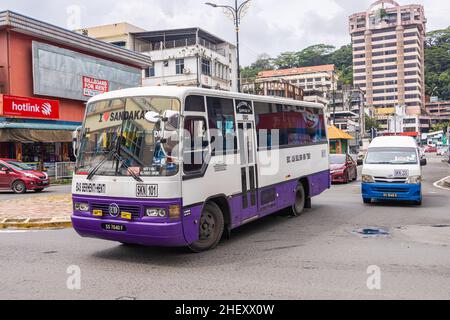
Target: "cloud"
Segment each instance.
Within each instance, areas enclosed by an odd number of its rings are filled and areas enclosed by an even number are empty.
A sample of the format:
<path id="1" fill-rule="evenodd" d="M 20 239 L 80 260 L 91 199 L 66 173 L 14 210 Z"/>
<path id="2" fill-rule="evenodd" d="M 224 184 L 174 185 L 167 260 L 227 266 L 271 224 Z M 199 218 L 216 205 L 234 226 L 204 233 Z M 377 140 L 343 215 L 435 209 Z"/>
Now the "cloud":
<path id="1" fill-rule="evenodd" d="M 275 56 L 284 51 L 296 51 L 311 45 L 319 43 L 331 44 L 337 47 L 349 43 L 348 26 L 348 16 L 355 12 L 365 11 L 373 0 L 253 0 L 251 7 L 241 24 L 241 47 L 242 61 L 244 65 L 250 64 L 261 52 Z M 234 27 L 231 21 L 226 18 L 221 10 L 205 6 L 203 0 L 120 0 L 116 1 L 102 0 L 61 0 L 57 2 L 50 0 L 1 0 L 0 9 L 9 9 L 64 27 L 68 25 L 67 6 L 78 5 L 81 11 L 81 23 L 84 27 L 125 21 L 149 30 L 185 27 L 201 27 L 222 38 L 231 42 L 235 41 Z M 428 21 L 428 30 L 449 27 L 450 8 L 444 0 L 416 0 L 412 1 L 398 0 L 400 4 L 419 3 L 424 5 Z M 233 0 L 216 0 L 221 3 L 234 4 Z"/>

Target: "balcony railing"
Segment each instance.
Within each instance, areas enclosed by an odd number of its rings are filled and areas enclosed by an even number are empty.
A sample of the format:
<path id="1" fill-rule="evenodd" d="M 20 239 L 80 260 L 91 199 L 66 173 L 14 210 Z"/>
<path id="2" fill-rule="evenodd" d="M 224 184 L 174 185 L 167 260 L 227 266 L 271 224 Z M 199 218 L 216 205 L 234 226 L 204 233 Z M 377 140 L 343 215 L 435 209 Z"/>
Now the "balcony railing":
<path id="1" fill-rule="evenodd" d="M 187 38 L 174 40 L 163 41 L 143 44 L 138 45 L 138 52 L 148 52 L 185 47 L 193 46 L 197 44 L 196 37 Z M 226 52 L 224 48 L 218 48 L 218 46 L 204 39 L 199 38 L 198 44 L 225 57 L 226 57 Z"/>

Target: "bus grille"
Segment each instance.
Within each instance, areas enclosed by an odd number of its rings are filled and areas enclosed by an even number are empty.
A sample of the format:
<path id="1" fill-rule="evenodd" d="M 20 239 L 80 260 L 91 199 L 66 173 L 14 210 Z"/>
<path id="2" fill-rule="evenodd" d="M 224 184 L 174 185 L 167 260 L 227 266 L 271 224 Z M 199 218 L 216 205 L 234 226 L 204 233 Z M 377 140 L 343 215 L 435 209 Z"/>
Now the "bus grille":
<path id="1" fill-rule="evenodd" d="M 118 204 L 120 209 L 120 212 L 126 212 L 131 213 L 132 217 L 135 218 L 140 218 L 141 215 L 140 212 L 141 211 L 139 206 L 122 205 Z M 105 204 L 93 203 L 91 205 L 92 210 L 101 210 L 103 213 L 103 215 L 109 215 L 109 204 Z"/>

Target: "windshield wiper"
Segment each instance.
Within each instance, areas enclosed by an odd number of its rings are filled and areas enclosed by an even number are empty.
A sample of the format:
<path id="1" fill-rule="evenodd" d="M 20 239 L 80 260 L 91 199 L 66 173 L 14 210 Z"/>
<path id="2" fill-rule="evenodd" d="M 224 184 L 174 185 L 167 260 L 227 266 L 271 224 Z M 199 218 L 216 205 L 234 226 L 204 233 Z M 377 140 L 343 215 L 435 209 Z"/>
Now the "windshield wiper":
<path id="1" fill-rule="evenodd" d="M 100 162 L 91 170 L 90 171 L 87 177 L 87 180 L 92 180 L 92 179 L 104 163 L 106 163 L 111 156 L 114 155 L 115 151 L 116 150 L 111 150 L 105 157 L 105 158 Z"/>
<path id="2" fill-rule="evenodd" d="M 124 166 L 127 170 L 127 171 L 135 180 L 139 182 L 143 182 L 142 178 L 141 178 L 125 163 L 125 159 L 123 159 L 115 150 L 113 153 L 113 157 L 119 162 L 120 166 Z"/>

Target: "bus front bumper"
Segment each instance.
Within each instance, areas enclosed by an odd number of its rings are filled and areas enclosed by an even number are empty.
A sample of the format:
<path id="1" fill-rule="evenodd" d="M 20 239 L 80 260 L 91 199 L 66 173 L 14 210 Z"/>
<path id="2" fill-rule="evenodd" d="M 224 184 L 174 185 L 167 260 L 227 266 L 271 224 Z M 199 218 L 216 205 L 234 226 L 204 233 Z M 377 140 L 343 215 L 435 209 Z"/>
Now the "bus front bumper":
<path id="1" fill-rule="evenodd" d="M 362 195 L 364 199 L 382 200 L 405 201 L 422 201 L 422 188 L 421 184 L 400 184 L 378 183 L 362 183 Z"/>
<path id="2" fill-rule="evenodd" d="M 164 223 L 156 223 L 129 221 L 122 221 L 103 219 L 99 219 L 91 217 L 85 217 L 74 215 L 72 218 L 73 227 L 80 236 L 85 237 L 114 241 L 129 244 L 136 244 L 146 246 L 171 247 L 179 247 L 188 245 L 185 239 L 183 231 L 183 226 L 182 222 Z M 119 226 L 123 228 L 123 231 L 118 231 L 106 230 L 106 226 Z"/>

